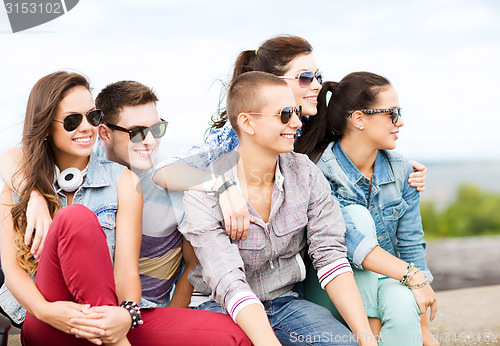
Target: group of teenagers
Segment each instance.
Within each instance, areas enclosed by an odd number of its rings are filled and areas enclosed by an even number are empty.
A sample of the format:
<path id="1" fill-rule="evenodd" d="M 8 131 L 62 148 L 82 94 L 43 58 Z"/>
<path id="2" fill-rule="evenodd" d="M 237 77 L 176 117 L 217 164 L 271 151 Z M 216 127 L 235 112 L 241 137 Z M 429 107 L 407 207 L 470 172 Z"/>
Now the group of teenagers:
<path id="1" fill-rule="evenodd" d="M 133 80 L 110 83 L 93 99 L 87 78 L 77 73 L 55 72 L 38 80 L 28 98 L 21 146 L 10 150 L 1 156 L 0 167 L 5 186 L 1 194 L 1 265 L 6 280 L 0 291 L 0 312 L 20 328 L 23 345 L 428 345 L 438 345 L 429 332 L 428 321 L 436 316 L 436 297 L 431 287 L 432 276 L 426 264 L 424 235 L 419 210 L 419 192 L 424 189 L 426 167 L 393 151 L 403 122 L 397 94 L 387 78 L 368 72 L 353 72 L 338 82 L 324 82 L 308 42 L 297 36 L 281 35 L 265 41 L 257 50 L 243 51 L 237 58 L 227 93 L 225 110 L 218 115 L 204 144 L 174 156 L 164 156 L 157 151 L 169 123 L 157 114 L 157 97 L 151 88 Z"/>

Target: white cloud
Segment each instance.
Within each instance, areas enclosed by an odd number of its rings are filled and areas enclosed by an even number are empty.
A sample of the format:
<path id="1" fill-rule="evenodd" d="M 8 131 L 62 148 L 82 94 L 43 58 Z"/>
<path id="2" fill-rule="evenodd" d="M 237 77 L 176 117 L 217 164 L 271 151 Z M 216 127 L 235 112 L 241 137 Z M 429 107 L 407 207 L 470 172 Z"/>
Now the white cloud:
<path id="1" fill-rule="evenodd" d="M 500 116 L 494 106 L 500 77 L 500 37 L 498 33 L 500 7 L 491 1 L 394 1 L 376 2 L 312 1 L 306 4 L 298 1 L 281 2 L 257 1 L 245 6 L 228 0 L 209 2 L 198 0 L 179 2 L 154 0 L 140 1 L 107 1 L 83 0 L 69 13 L 47 24 L 18 34 L 0 33 L 0 77 L 0 112 L 5 125 L 0 131 L 7 140 L 0 143 L 0 152 L 18 142 L 20 132 L 14 124 L 21 122 L 30 88 L 41 76 L 59 69 L 70 68 L 86 73 L 95 87 L 95 94 L 108 83 L 124 79 L 134 79 L 154 87 L 160 97 L 159 110 L 170 122 L 164 147 L 169 151 L 200 142 L 211 116 L 216 110 L 220 87 L 213 81 L 229 76 L 237 54 L 243 49 L 256 49 L 265 39 L 281 33 L 293 33 L 307 38 L 315 48 L 316 60 L 329 79 L 337 80 L 351 71 L 366 70 L 386 75 L 397 88 L 404 111 L 405 126 L 399 141 L 399 149 L 408 156 L 423 159 L 500 157 L 499 146 L 494 144 L 495 129 L 500 128 Z M 0 12 L 0 30 L 8 30 L 7 17 Z"/>
<path id="2" fill-rule="evenodd" d="M 466 33 L 472 31 L 478 31 L 491 28 L 498 28 L 498 13 L 494 13 L 487 7 L 480 4 L 468 6 L 465 8 L 460 8 L 447 7 L 444 11 L 433 14 L 425 21 L 425 25 L 431 30 L 439 30 L 452 31 L 458 34 Z"/>

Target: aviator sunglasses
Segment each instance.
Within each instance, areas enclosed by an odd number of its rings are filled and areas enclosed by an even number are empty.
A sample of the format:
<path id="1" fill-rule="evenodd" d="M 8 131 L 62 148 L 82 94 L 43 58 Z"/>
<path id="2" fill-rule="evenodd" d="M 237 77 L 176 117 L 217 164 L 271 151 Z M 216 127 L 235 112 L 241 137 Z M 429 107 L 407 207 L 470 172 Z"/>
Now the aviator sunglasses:
<path id="1" fill-rule="evenodd" d="M 314 73 L 311 71 L 303 71 L 297 76 L 279 76 L 280 78 L 285 79 L 298 79 L 299 83 L 299 86 L 303 88 L 307 87 L 312 83 L 314 78 L 316 78 L 319 84 L 322 84 L 323 78 L 323 74 L 320 70 Z"/>
<path id="2" fill-rule="evenodd" d="M 166 130 L 168 122 L 160 118 L 161 121 L 149 127 L 144 127 L 140 126 L 129 129 L 124 128 L 113 124 L 105 123 L 103 124 L 107 126 L 112 129 L 128 133 L 130 137 L 130 141 L 134 143 L 139 143 L 145 140 L 145 139 L 150 131 L 154 138 L 160 138 L 165 135 Z"/>
<path id="3" fill-rule="evenodd" d="M 401 108 L 395 107 L 394 108 L 386 109 L 366 109 L 358 110 L 361 112 L 367 114 L 372 114 L 389 113 L 390 116 L 391 114 L 391 120 L 393 124 L 396 124 L 398 120 L 401 116 Z M 352 115 L 352 114 L 353 113 L 349 114 Z"/>
<path id="4" fill-rule="evenodd" d="M 280 113 L 275 114 L 261 113 L 248 113 L 246 114 L 253 115 L 279 115 L 280 119 L 283 124 L 288 124 L 294 112 L 298 116 L 299 120 L 302 116 L 302 106 L 301 106 L 294 107 L 285 107 L 280 110 Z"/>
<path id="5" fill-rule="evenodd" d="M 84 115 L 80 113 L 74 113 L 67 116 L 61 121 L 53 119 L 55 121 L 63 124 L 64 129 L 69 132 L 76 130 L 80 125 L 83 119 Z M 89 124 L 95 127 L 99 125 L 101 121 L 103 114 L 102 110 L 96 109 L 95 110 L 91 110 L 85 115 Z"/>

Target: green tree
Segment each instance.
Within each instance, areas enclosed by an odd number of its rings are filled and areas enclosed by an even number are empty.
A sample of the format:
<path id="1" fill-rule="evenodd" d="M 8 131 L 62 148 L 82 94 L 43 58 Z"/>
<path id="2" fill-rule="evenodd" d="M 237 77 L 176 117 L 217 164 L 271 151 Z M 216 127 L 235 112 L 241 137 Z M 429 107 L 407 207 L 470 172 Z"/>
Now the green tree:
<path id="1" fill-rule="evenodd" d="M 452 237 L 500 234 L 500 195 L 486 192 L 475 186 L 469 185 L 463 185 L 459 187 L 456 199 L 447 207 L 443 210 L 438 210 L 433 202 L 421 202 L 421 209 L 422 221 L 425 234 L 432 237 Z"/>

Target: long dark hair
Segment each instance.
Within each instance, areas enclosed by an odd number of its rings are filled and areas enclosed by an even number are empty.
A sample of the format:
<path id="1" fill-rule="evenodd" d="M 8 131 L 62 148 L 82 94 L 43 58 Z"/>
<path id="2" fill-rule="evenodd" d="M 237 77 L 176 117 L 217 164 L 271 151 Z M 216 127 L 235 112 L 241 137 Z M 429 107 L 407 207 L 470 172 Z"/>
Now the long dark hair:
<path id="1" fill-rule="evenodd" d="M 288 70 L 290 62 L 299 55 L 310 54 L 312 51 L 312 46 L 304 39 L 298 36 L 282 35 L 267 40 L 256 50 L 247 50 L 240 53 L 235 63 L 232 79 L 230 84 L 240 75 L 246 72 L 253 71 L 260 71 L 270 73 L 278 76 L 282 76 Z M 228 120 L 226 111 L 219 107 L 218 113 L 212 117 L 212 124 L 209 131 L 223 127 Z M 219 106 L 223 103 L 220 101 Z"/>
<path id="2" fill-rule="evenodd" d="M 13 206 L 11 213 L 13 220 L 14 229 L 16 233 L 15 242 L 17 249 L 17 260 L 20 266 L 31 274 L 36 272 L 38 260 L 30 253 L 31 244 L 25 245 L 24 240 L 26 229 L 26 210 L 31 191 L 36 190 L 42 194 L 47 200 L 49 211 L 53 217 L 60 206 L 60 202 L 53 188 L 53 183 L 55 176 L 55 157 L 50 142 L 47 137 L 50 126 L 54 118 L 58 105 L 70 89 L 76 86 L 81 86 L 90 89 L 87 79 L 78 73 L 55 72 L 40 79 L 34 86 L 28 99 L 22 139 L 22 157 L 21 166 L 15 177 L 22 179 L 21 188 L 19 192 L 19 202 Z"/>
<path id="3" fill-rule="evenodd" d="M 350 112 L 361 109 L 369 108 L 377 103 L 380 90 L 390 85 L 390 82 L 382 76 L 367 72 L 355 72 L 346 76 L 339 82 L 324 82 L 318 97 L 317 113 L 314 117 L 310 117 L 302 129 L 302 134 L 298 139 L 295 146 L 295 152 L 303 153 L 309 156 L 311 160 L 316 161 L 321 155 L 330 142 L 338 140 L 343 137 L 347 124 L 347 118 Z M 329 93 L 331 94 L 329 101 L 328 99 Z"/>

